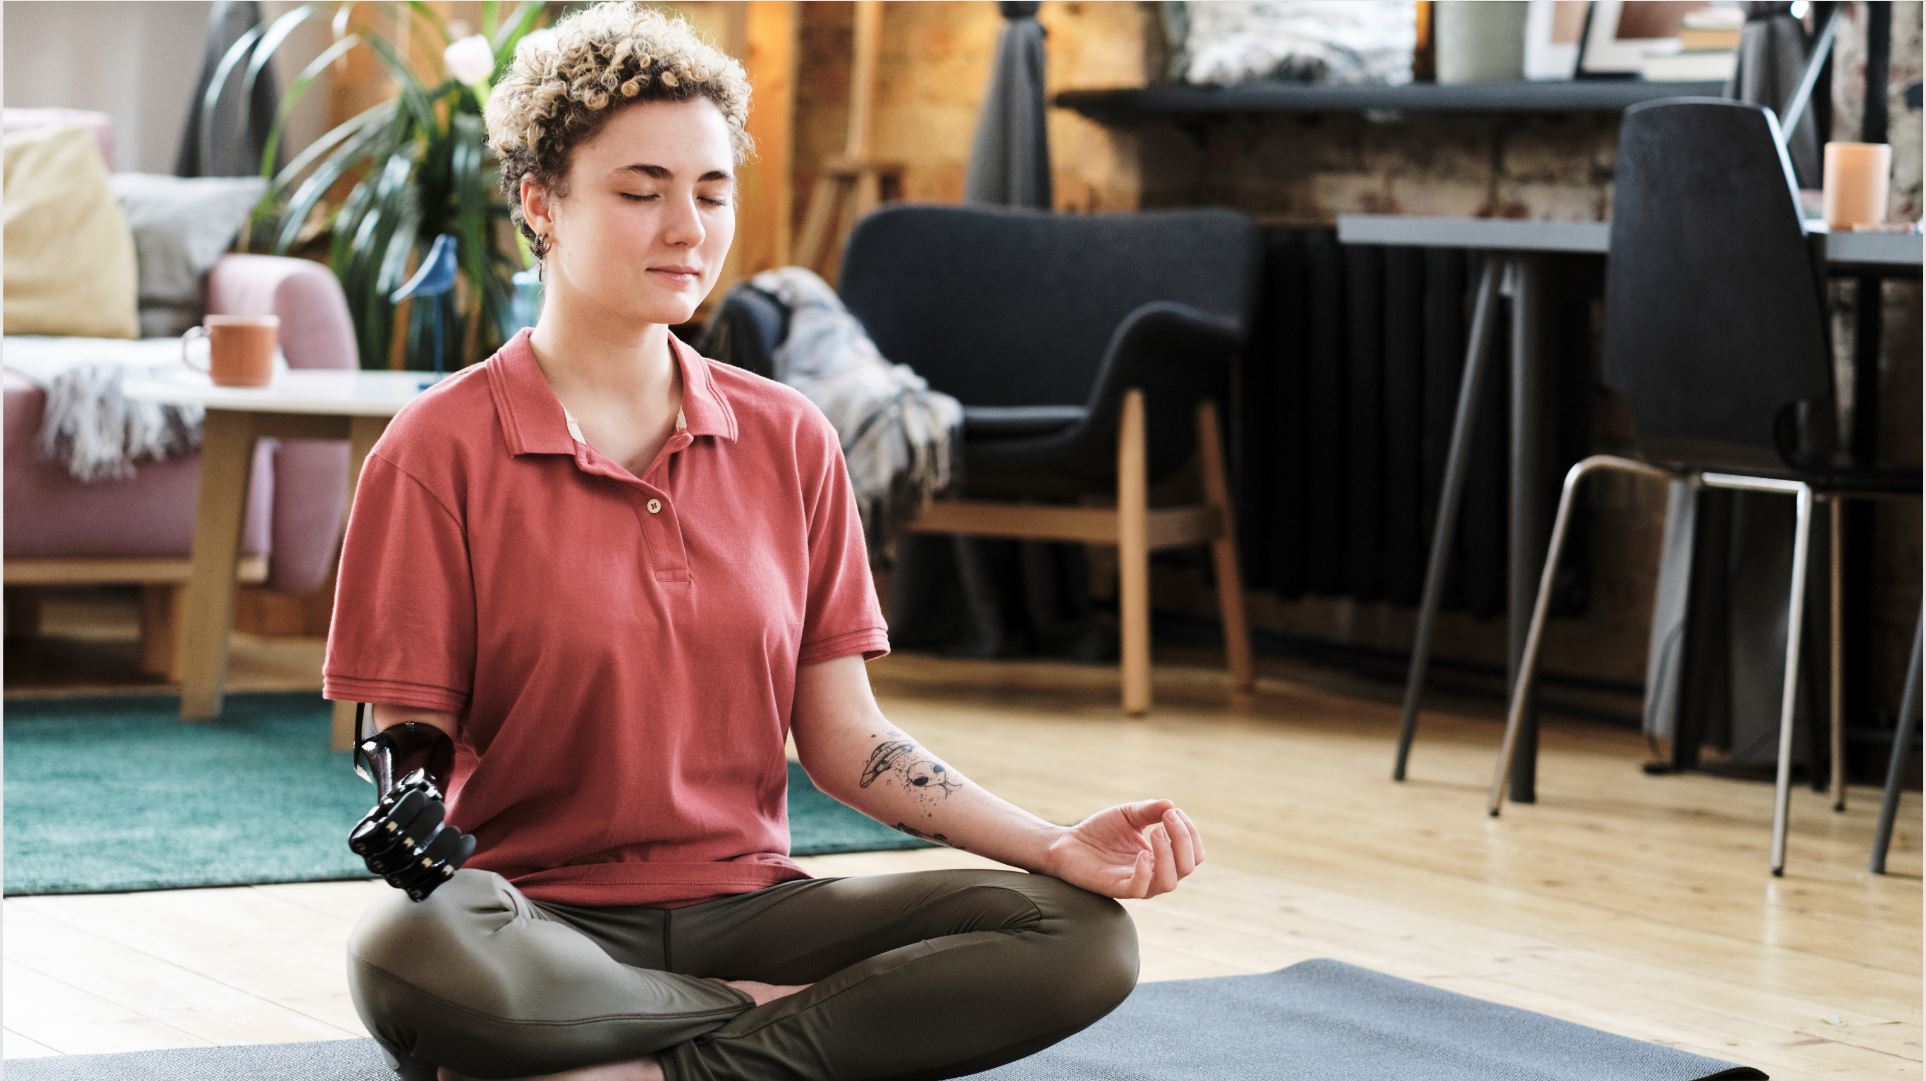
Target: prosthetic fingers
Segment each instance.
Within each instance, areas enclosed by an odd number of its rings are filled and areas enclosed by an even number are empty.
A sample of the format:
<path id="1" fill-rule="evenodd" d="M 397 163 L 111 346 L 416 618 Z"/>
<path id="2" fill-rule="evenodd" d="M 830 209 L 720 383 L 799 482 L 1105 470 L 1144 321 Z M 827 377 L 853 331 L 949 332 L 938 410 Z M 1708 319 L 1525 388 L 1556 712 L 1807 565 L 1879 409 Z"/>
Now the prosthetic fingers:
<path id="1" fill-rule="evenodd" d="M 379 803 L 350 832 L 349 848 L 365 859 L 368 869 L 418 902 L 424 900 L 472 854 L 476 841 L 446 822 L 442 789 L 451 771 L 455 747 L 448 736 L 433 725 L 411 721 L 386 728 L 359 742 L 355 749 L 356 773 L 375 784 Z"/>

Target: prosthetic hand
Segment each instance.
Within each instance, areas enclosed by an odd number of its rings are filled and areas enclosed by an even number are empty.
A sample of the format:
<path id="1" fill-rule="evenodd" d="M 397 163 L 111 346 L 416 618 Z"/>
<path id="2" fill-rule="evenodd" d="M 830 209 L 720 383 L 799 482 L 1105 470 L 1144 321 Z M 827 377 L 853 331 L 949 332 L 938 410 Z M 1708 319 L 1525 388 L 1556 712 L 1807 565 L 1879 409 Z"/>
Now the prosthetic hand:
<path id="1" fill-rule="evenodd" d="M 364 858 L 369 869 L 419 903 L 448 878 L 474 852 L 475 840 L 444 821 L 443 787 L 452 768 L 454 745 L 447 735 L 433 725 L 408 721 L 362 739 L 355 748 L 356 772 L 376 785 L 378 803 L 352 830 L 348 847 Z"/>

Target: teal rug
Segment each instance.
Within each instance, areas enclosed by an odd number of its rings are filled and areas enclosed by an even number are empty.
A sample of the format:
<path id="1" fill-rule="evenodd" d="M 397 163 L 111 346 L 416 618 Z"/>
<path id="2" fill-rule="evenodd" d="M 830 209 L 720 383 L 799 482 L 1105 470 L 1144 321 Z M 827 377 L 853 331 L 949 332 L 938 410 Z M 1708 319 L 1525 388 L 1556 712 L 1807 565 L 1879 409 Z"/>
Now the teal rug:
<path id="1" fill-rule="evenodd" d="M 228 694 L 220 721 L 190 725 L 178 721 L 179 697 L 156 695 L 49 700 L 7 700 L 4 712 L 4 892 L 7 896 L 122 891 L 368 878 L 364 864 L 345 847 L 349 830 L 373 804 L 373 787 L 354 773 L 349 752 L 328 750 L 331 705 L 313 692 Z M 838 803 L 815 789 L 798 765 L 791 762 L 788 793 L 794 856 L 928 847 Z"/>

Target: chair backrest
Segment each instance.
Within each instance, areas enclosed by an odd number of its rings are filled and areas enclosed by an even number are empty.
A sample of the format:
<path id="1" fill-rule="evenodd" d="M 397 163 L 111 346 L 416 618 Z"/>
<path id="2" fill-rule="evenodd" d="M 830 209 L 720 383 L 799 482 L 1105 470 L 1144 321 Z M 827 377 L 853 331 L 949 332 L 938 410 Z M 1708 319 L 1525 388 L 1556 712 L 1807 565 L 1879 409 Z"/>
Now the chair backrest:
<path id="1" fill-rule="evenodd" d="M 1604 372 L 1606 383 L 1629 400 L 1643 453 L 1657 460 L 1707 467 L 1784 467 L 1792 417 L 1810 414 L 1815 426 L 1832 416 L 1834 398 L 1822 281 L 1803 223 L 1792 172 L 1774 115 L 1759 105 L 1710 98 L 1656 101 L 1629 108 L 1623 120 L 1616 168 L 1605 301 Z"/>
<path id="2" fill-rule="evenodd" d="M 1081 405 L 1089 395 L 1112 335 L 1128 312 L 1154 300 L 1178 301 L 1249 327 L 1260 253 L 1255 222 L 1233 211 L 1204 209 L 1092 215 L 969 206 L 900 204 L 864 217 L 852 233 L 843 257 L 839 294 L 888 359 L 910 365 L 934 387 L 969 405 Z"/>
<path id="3" fill-rule="evenodd" d="M 704 356 L 736 366 L 768 378 L 775 378 L 774 354 L 787 335 L 789 311 L 782 303 L 746 280 L 737 283 L 724 296 L 697 345 L 697 351 Z"/>

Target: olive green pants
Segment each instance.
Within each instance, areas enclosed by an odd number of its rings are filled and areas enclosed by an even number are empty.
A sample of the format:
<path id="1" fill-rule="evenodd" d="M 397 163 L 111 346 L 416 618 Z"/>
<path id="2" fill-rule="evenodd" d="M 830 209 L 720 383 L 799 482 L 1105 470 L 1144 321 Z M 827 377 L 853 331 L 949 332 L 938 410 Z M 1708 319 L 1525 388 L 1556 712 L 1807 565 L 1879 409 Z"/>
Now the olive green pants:
<path id="1" fill-rule="evenodd" d="M 588 907 L 532 901 L 494 872 L 463 869 L 420 904 L 397 891 L 375 903 L 358 921 L 349 941 L 349 985 L 358 1014 L 405 1081 L 433 1081 L 438 1064 L 477 1078 L 508 1078 L 657 1055 L 670 1081 L 939 1079 L 969 1074 L 1029 1055 L 1093 1023 L 1118 1005 L 1136 985 L 1138 957 L 1134 927 L 1120 904 L 1044 875 L 1002 870 L 940 870 L 890 875 L 800 880 L 684 908 Z M 759 1007 L 720 978 L 812 987 Z"/>

